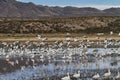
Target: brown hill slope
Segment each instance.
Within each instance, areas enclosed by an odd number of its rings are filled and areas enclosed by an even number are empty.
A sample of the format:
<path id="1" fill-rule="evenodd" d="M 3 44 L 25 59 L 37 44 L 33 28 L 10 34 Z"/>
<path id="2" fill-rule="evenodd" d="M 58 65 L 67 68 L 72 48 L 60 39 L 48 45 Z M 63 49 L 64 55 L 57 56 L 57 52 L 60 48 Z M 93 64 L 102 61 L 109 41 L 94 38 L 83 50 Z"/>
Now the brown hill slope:
<path id="1" fill-rule="evenodd" d="M 111 30 L 115 32 L 119 32 L 120 30 L 120 17 L 72 17 L 68 18 L 48 18 L 32 19 L 11 19 L 13 20 L 9 19 L 1 19 L 0 24 L 0 33 L 54 33 L 63 32 L 61 33 L 66 32 L 85 32 L 89 33 L 100 32 L 110 32 Z"/>

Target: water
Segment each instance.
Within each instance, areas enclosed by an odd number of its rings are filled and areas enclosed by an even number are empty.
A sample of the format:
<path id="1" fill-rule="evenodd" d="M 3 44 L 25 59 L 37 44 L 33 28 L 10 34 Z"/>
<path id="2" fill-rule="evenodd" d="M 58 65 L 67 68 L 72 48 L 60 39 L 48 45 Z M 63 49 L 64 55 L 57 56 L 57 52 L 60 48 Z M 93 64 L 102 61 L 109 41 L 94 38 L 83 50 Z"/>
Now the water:
<path id="1" fill-rule="evenodd" d="M 0 50 L 0 60 L 1 64 L 0 69 L 0 80 L 31 80 L 36 79 L 34 80 L 40 79 L 42 80 L 43 78 L 47 80 L 52 80 L 52 76 L 56 80 L 55 78 L 58 78 L 58 80 L 69 72 L 71 77 L 75 72 L 76 74 L 78 70 L 80 70 L 81 76 L 81 78 L 87 80 L 91 80 L 93 75 L 94 75 L 97 73 L 99 73 L 103 78 L 104 73 L 107 72 L 108 69 L 110 69 L 112 73 L 113 78 L 114 77 L 117 75 L 117 71 L 119 71 L 120 69 L 120 50 L 119 46 L 118 48 L 92 48 L 78 47 L 58 48 L 48 47 L 44 47 L 28 48 L 28 46 L 24 48 L 17 48 L 17 46 L 14 47 L 16 48 L 5 47 L 1 47 Z M 10 61 L 14 63 L 13 66 L 10 62 Z M 18 60 L 18 62 L 15 61 Z M 24 67 L 26 68 L 23 68 Z M 22 68 L 24 69 L 21 69 Z"/>

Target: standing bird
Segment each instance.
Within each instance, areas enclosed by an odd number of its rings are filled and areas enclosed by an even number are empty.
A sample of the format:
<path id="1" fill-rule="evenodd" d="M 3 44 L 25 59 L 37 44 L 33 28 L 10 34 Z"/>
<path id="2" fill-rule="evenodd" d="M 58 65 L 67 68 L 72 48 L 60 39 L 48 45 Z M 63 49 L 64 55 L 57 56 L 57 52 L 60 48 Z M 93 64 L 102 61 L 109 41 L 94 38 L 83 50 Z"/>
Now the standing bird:
<path id="1" fill-rule="evenodd" d="M 37 35 L 37 39 L 41 40 L 39 39 L 41 39 L 41 35 Z"/>
<path id="2" fill-rule="evenodd" d="M 120 33 L 118 33 L 118 36 L 120 36 Z"/>
<path id="3" fill-rule="evenodd" d="M 120 73 L 118 71 L 117 77 L 116 75 L 115 80 L 120 80 Z"/>
<path id="4" fill-rule="evenodd" d="M 76 37 L 74 38 L 74 42 L 76 42 L 80 39 L 77 37 Z"/>
<path id="5" fill-rule="evenodd" d="M 80 71 L 77 72 L 79 73 L 74 74 L 73 77 L 75 78 L 79 78 L 80 76 Z"/>
<path id="6" fill-rule="evenodd" d="M 92 79 L 97 80 L 101 77 L 100 76 L 97 72 L 97 74 L 92 77 L 94 78 Z"/>
<path id="7" fill-rule="evenodd" d="M 111 72 L 109 68 L 108 71 L 108 72 L 104 74 L 105 79 L 106 78 L 109 78 L 111 76 Z"/>
<path id="8" fill-rule="evenodd" d="M 67 74 L 68 75 L 60 79 L 63 80 L 70 80 L 70 76 L 68 72 Z"/>

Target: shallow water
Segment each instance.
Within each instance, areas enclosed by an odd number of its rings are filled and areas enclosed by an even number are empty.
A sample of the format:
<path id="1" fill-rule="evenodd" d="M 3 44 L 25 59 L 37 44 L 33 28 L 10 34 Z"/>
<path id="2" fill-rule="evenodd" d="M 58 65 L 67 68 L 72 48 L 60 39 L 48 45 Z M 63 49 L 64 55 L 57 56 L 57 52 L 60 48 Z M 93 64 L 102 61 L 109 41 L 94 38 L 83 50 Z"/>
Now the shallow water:
<path id="1" fill-rule="evenodd" d="M 35 61 L 34 64 L 30 62 L 30 64 L 29 62 L 26 67 L 25 64 L 26 65 L 25 63 L 21 64 L 19 63 L 23 61 L 21 60 L 19 60 L 19 62 L 17 65 L 21 66 L 25 66 L 25 68 L 26 69 L 21 70 L 20 68 L 16 68 L 16 65 L 15 65 L 10 68 L 11 69 L 16 69 L 12 71 L 9 71 L 9 68 L 8 71 L 4 71 L 4 73 L 1 72 L 0 76 L 0 80 L 31 80 L 36 79 L 34 80 L 45 78 L 47 77 L 50 78 L 53 76 L 59 76 L 59 78 L 67 74 L 67 72 L 69 72 L 71 76 L 79 70 L 81 71 L 81 77 L 92 77 L 94 74 L 99 73 L 102 77 L 107 70 L 107 69 L 111 69 L 112 73 L 112 74 L 114 77 L 119 69 L 120 71 L 120 56 L 113 56 L 107 55 L 109 56 L 101 57 L 102 56 L 108 54 L 112 54 L 112 53 L 116 54 L 120 54 L 120 49 L 118 48 L 106 48 L 108 49 L 102 48 L 70 48 L 62 49 L 64 48 L 55 49 L 49 48 L 44 51 L 41 49 L 35 49 L 34 51 L 30 51 L 30 49 L 24 49 L 23 51 L 19 49 L 12 50 L 8 49 L 2 50 L 1 48 L 0 52 L 3 53 L 8 54 L 12 53 L 12 56 L 9 57 L 14 59 L 10 61 L 16 62 L 14 61 L 20 57 L 26 56 L 24 57 Z M 0 57 L 0 61 L 1 60 L 6 60 L 5 56 L 3 55 L 1 55 Z M 69 56 L 70 52 L 72 57 L 68 58 L 61 58 L 65 55 L 66 57 Z M 33 53 L 37 53 L 39 54 L 34 54 L 35 57 L 33 58 L 30 57 L 32 56 L 29 56 L 33 54 Z M 44 57 L 44 59 L 39 59 L 41 58 L 36 56 L 40 56 L 43 55 Z M 93 54 L 97 55 L 98 56 L 88 55 L 86 54 Z M 24 53 L 24 55 L 20 56 L 19 57 L 20 53 Z M 5 65 L 0 69 L 5 69 L 3 68 L 7 66 Z M 3 61 L 3 64 L 7 64 L 5 61 Z M 25 61 L 27 60 L 23 59 L 24 62 L 27 62 Z M 50 56 L 50 59 L 48 59 L 48 56 Z M 86 58 L 85 54 L 86 55 L 88 56 Z M 8 64 L 8 65 L 12 65 L 10 64 Z M 90 79 L 91 78 L 87 79 L 90 80 Z M 87 80 L 86 78 L 85 80 Z M 34 65 L 35 64 L 37 65 Z"/>

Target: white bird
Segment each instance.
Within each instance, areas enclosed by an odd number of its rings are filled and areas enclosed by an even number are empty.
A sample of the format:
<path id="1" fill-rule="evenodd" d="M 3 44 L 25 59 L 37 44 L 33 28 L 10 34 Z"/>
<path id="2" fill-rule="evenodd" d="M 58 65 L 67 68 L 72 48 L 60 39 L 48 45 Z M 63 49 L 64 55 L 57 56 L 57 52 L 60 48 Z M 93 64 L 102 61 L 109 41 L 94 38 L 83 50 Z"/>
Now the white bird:
<path id="1" fill-rule="evenodd" d="M 22 72 L 25 68 L 25 66 L 21 66 L 21 67 Z"/>
<path id="2" fill-rule="evenodd" d="M 41 41 L 43 42 L 40 42 L 40 45 L 45 45 L 45 42 Z"/>
<path id="3" fill-rule="evenodd" d="M 45 60 L 43 58 L 39 60 L 43 62 Z"/>
<path id="4" fill-rule="evenodd" d="M 11 56 L 7 55 L 4 57 L 8 58 Z"/>
<path id="5" fill-rule="evenodd" d="M 34 58 L 36 56 L 33 54 L 32 53 L 31 58 Z"/>
<path id="6" fill-rule="evenodd" d="M 44 57 L 43 53 L 40 57 L 40 59 L 43 59 Z"/>
<path id="7" fill-rule="evenodd" d="M 48 57 L 49 61 L 51 58 L 50 54 Z"/>
<path id="8" fill-rule="evenodd" d="M 22 56 L 20 59 L 22 62 L 24 60 Z"/>
<path id="9" fill-rule="evenodd" d="M 100 77 L 100 76 L 97 72 L 97 74 L 93 76 L 93 79 L 99 79 Z"/>
<path id="10" fill-rule="evenodd" d="M 68 72 L 67 74 L 68 75 L 60 79 L 63 80 L 70 80 L 70 76 Z"/>
<path id="11" fill-rule="evenodd" d="M 72 60 L 72 55 L 68 55 L 67 58 L 70 60 Z"/>
<path id="12" fill-rule="evenodd" d="M 41 39 L 41 35 L 38 35 L 37 38 L 38 39 L 40 40 Z"/>
<path id="13" fill-rule="evenodd" d="M 61 58 L 63 59 L 67 58 L 66 57 L 64 53 L 64 56 Z"/>
<path id="14" fill-rule="evenodd" d="M 117 77 L 116 75 L 115 79 L 120 79 L 120 73 L 118 72 Z"/>
<path id="15" fill-rule="evenodd" d="M 73 76 L 75 78 L 79 78 L 80 76 L 80 72 L 79 70 L 77 74 L 76 72 Z"/>
<path id="16" fill-rule="evenodd" d="M 10 60 L 11 59 L 7 59 L 5 60 L 9 62 Z"/>
<path id="17" fill-rule="evenodd" d="M 66 37 L 66 41 L 70 41 L 72 39 L 70 37 Z"/>
<path id="18" fill-rule="evenodd" d="M 45 38 L 40 39 L 43 41 L 47 40 L 47 38 L 45 37 Z"/>
<path id="19" fill-rule="evenodd" d="M 14 61 L 16 62 L 14 63 L 19 64 L 19 61 L 17 60 Z"/>
<path id="20" fill-rule="evenodd" d="M 67 36 L 71 34 L 69 33 L 66 34 Z"/>
<path id="21" fill-rule="evenodd" d="M 35 61 L 34 58 L 33 60 L 32 58 L 31 60 L 34 65 Z"/>
<path id="22" fill-rule="evenodd" d="M 14 62 L 12 61 L 7 62 L 12 65 L 13 66 L 14 66 Z"/>
<path id="23" fill-rule="evenodd" d="M 60 42 L 59 45 L 59 47 L 62 47 L 63 46 L 63 42 Z"/>
<path id="24" fill-rule="evenodd" d="M 76 37 L 74 38 L 74 42 L 76 42 L 80 39 L 77 37 Z"/>
<path id="25" fill-rule="evenodd" d="M 120 33 L 118 33 L 118 36 L 120 36 Z"/>
<path id="26" fill-rule="evenodd" d="M 110 35 L 113 35 L 113 31 L 110 31 Z"/>
<path id="27" fill-rule="evenodd" d="M 110 68 L 109 70 L 108 68 L 108 72 L 104 74 L 104 77 L 109 77 L 111 74 Z"/>

